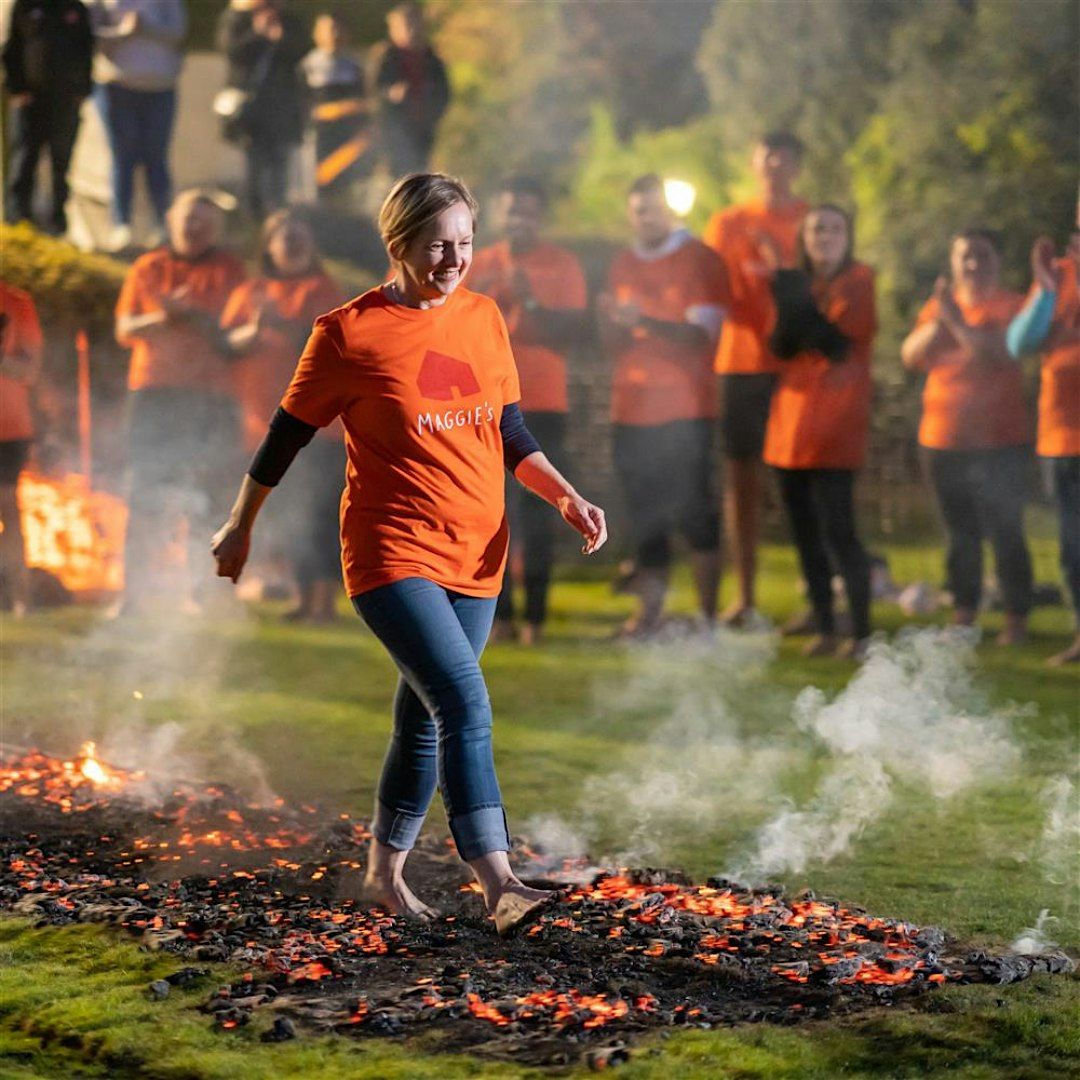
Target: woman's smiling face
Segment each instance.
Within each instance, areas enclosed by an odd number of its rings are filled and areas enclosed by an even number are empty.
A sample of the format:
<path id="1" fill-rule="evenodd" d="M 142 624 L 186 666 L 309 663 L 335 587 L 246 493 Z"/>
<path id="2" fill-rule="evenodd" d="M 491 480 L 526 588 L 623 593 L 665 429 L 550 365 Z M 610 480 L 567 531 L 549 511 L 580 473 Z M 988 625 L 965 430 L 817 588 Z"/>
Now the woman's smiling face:
<path id="1" fill-rule="evenodd" d="M 401 253 L 399 261 L 406 280 L 406 287 L 422 300 L 438 300 L 447 298 L 462 280 L 471 265 L 474 223 L 471 211 L 463 201 L 448 207 L 424 227 Z"/>

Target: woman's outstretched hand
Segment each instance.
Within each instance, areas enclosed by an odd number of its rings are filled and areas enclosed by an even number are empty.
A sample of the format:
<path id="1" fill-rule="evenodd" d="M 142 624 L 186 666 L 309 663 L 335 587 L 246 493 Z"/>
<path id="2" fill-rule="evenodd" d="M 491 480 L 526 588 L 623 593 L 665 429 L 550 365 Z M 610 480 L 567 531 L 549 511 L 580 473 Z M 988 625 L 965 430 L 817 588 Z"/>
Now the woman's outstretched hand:
<path id="1" fill-rule="evenodd" d="M 557 506 L 562 516 L 567 523 L 581 534 L 585 541 L 581 551 L 587 555 L 596 552 L 606 541 L 608 535 L 604 511 L 575 493 L 562 496 L 558 501 Z"/>
<path id="2" fill-rule="evenodd" d="M 235 583 L 239 580 L 249 554 L 251 535 L 250 531 L 230 519 L 215 534 L 211 542 L 211 549 L 217 564 L 217 576 L 228 578 Z"/>

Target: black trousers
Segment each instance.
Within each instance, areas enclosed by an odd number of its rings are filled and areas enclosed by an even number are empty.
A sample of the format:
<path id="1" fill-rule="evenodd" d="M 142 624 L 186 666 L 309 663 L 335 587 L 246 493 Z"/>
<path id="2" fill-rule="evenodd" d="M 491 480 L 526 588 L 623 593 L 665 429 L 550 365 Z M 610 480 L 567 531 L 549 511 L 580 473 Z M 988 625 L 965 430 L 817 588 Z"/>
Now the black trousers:
<path id="1" fill-rule="evenodd" d="M 671 541 L 680 532 L 692 551 L 705 554 L 720 550 L 720 516 L 714 491 L 713 420 L 695 419 L 643 426 L 615 423 L 613 433 L 615 464 L 629 515 L 629 528 L 635 547 L 635 558 L 640 569 L 667 569 L 672 559 Z"/>
<path id="2" fill-rule="evenodd" d="M 1033 575 L 1031 559 L 1024 532 L 1024 510 L 1029 488 L 1030 447 L 1017 446 L 967 451 L 924 449 L 927 471 L 937 498 L 947 537 L 946 568 L 948 583 L 956 608 L 978 610 L 982 594 L 983 564 L 983 541 L 988 538 L 994 550 L 996 571 L 1006 613 L 1027 615 L 1032 603 Z"/>
<path id="3" fill-rule="evenodd" d="M 548 595 L 554 558 L 556 529 L 559 521 L 558 514 L 550 505 L 509 477 L 506 491 L 507 513 L 510 526 L 512 552 L 521 551 L 524 569 L 525 621 L 535 625 L 542 625 L 547 618 Z M 562 472 L 565 452 L 566 415 L 562 413 L 537 411 L 527 413 L 525 417 L 529 429 L 536 438 L 547 457 Z M 508 566 L 496 607 L 496 619 L 513 619 L 515 612 L 512 575 Z"/>
<path id="4" fill-rule="evenodd" d="M 1080 627 L 1080 456 L 1050 458 L 1053 488 L 1058 505 L 1059 519 L 1060 563 L 1063 577 L 1070 596 L 1078 627 Z"/>
<path id="5" fill-rule="evenodd" d="M 835 630 L 832 583 L 832 566 L 838 567 L 845 584 L 852 621 L 853 637 L 862 639 L 870 635 L 870 565 L 868 556 L 857 534 L 853 496 L 855 472 L 843 469 L 775 469 L 819 632 L 831 635 Z"/>
<path id="6" fill-rule="evenodd" d="M 340 580 L 341 572 L 339 511 L 342 492 L 345 484 L 346 453 L 341 434 L 333 440 L 319 434 L 299 456 L 293 467 L 301 482 L 291 490 L 301 492 L 300 498 L 304 506 L 304 526 L 296 540 L 295 565 L 297 580 L 303 588 L 322 580 Z"/>
<path id="7" fill-rule="evenodd" d="M 6 215 L 12 221 L 32 218 L 34 186 L 38 163 L 43 149 L 48 148 L 51 168 L 51 227 L 58 231 L 66 229 L 65 206 L 70 192 L 67 177 L 73 149 L 79 127 L 81 99 L 67 96 L 53 97 L 35 96 L 31 102 L 15 109 L 12 117 L 11 140 Z"/>

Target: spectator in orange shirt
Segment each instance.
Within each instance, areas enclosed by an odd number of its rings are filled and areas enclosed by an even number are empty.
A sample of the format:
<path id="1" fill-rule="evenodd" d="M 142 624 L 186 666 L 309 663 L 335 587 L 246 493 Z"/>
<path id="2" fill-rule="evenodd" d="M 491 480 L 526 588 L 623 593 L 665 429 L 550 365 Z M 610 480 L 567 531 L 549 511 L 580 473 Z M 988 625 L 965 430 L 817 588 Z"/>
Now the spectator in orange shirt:
<path id="1" fill-rule="evenodd" d="M 947 576 L 954 599 L 954 623 L 965 626 L 973 625 L 982 598 L 982 548 L 984 536 L 991 540 L 1006 615 L 1000 645 L 1024 642 L 1032 596 L 1032 566 L 1024 532 L 1023 514 L 1029 485 L 1031 425 L 1024 399 L 1021 369 L 1006 349 L 1005 330 L 1023 303 L 1022 298 L 999 284 L 1000 256 L 996 235 L 984 229 L 968 229 L 954 237 L 950 249 L 951 280 L 940 278 L 900 351 L 906 368 L 926 375 L 919 438 L 930 478 L 936 493 L 948 539 Z"/>
<path id="2" fill-rule="evenodd" d="M 1016 358 L 1041 351 L 1041 381 L 1038 412 L 1037 453 L 1048 461 L 1059 511 L 1060 558 L 1062 571 L 1078 623 L 1077 634 L 1069 647 L 1049 660 L 1053 666 L 1080 662 L 1080 291 L 1077 286 L 1080 267 L 1080 211 L 1078 207 L 1077 231 L 1073 233 L 1065 257 L 1055 260 L 1053 242 L 1045 237 L 1037 241 L 1032 251 L 1033 287 L 1024 308 L 1010 325 L 1007 338 L 1010 351 Z"/>
<path id="3" fill-rule="evenodd" d="M 224 215 L 213 194 L 193 188 L 178 195 L 167 215 L 168 244 L 137 259 L 127 275 L 116 308 L 116 340 L 132 350 L 128 382 L 130 397 L 129 471 L 130 475 L 129 516 L 125 555 L 125 590 L 120 612 L 136 612 L 151 590 L 156 563 L 168 539 L 186 521 L 190 543 L 187 569 L 193 581 L 184 606 L 197 607 L 196 594 L 201 590 L 205 552 L 200 530 L 228 505 L 220 478 L 239 451 L 239 420 L 232 383 L 233 375 L 219 324 L 226 301 L 245 276 L 241 261 L 218 246 Z"/>
<path id="4" fill-rule="evenodd" d="M 0 539 L 0 562 L 6 581 L 12 615 L 22 618 L 30 604 L 29 578 L 25 562 L 24 541 L 17 499 L 18 478 L 26 463 L 34 436 L 30 391 L 39 371 L 42 351 L 42 332 L 34 303 L 29 294 L 0 280 L 0 524 L 4 525 Z"/>
<path id="5" fill-rule="evenodd" d="M 402 873 L 438 783 L 459 854 L 473 870 L 499 933 L 510 933 L 537 914 L 551 894 L 528 888 L 514 874 L 509 861 L 510 839 L 492 755 L 492 709 L 478 660 L 492 624 L 507 549 L 503 467 L 551 503 L 584 539 L 584 553 L 596 551 L 607 538 L 603 512 L 580 497 L 548 460 L 522 421 L 518 380 L 505 323 L 494 301 L 461 287 L 471 261 L 476 202 L 460 180 L 440 174 L 410 174 L 397 182 L 383 203 L 379 223 L 393 272 L 392 279 L 318 320 L 266 439 L 253 461 L 228 520 L 212 541 L 220 576 L 238 579 L 249 552 L 252 527 L 261 504 L 317 429 L 342 417 L 349 465 L 341 519 L 344 576 L 354 607 L 390 653 L 402 674 L 394 705 L 394 731 L 380 781 L 364 892 L 375 905 L 396 914 L 428 919 L 435 913 L 406 886 Z"/>
<path id="6" fill-rule="evenodd" d="M 873 271 L 853 259 L 851 218 L 840 208 L 826 203 L 810 210 L 800 230 L 796 268 L 779 269 L 779 252 L 772 248 L 769 259 L 778 265 L 773 281 L 777 320 L 768 342 L 771 352 L 784 362 L 773 394 L 763 459 L 775 469 L 809 590 L 817 636 L 803 650 L 807 656 L 833 655 L 838 647 L 833 613 L 832 566 L 838 566 L 845 584 L 852 621 L 852 637 L 842 650 L 843 654 L 861 660 L 870 636 L 870 564 L 857 534 L 853 495 L 855 475 L 865 460 L 872 391 L 869 360 L 876 326 Z"/>
<path id="7" fill-rule="evenodd" d="M 495 298 L 506 321 L 519 373 L 525 421 L 557 468 L 563 469 L 568 406 L 566 351 L 586 333 L 587 288 L 581 267 L 574 253 L 541 239 L 548 193 L 536 179 L 518 176 L 504 182 L 496 204 L 496 218 L 504 239 L 476 254 L 470 274 L 470 288 Z M 554 519 L 542 500 L 514 484 L 507 484 L 507 505 L 512 548 L 520 546 L 524 568 L 525 610 L 518 638 L 529 646 L 539 640 L 545 620 L 555 540 Z M 514 617 L 512 559 L 496 607 L 496 630 L 500 636 L 510 636 Z"/>
<path id="8" fill-rule="evenodd" d="M 792 265 L 799 227 L 808 207 L 791 190 L 799 172 L 803 149 L 801 141 L 791 133 L 782 131 L 766 134 L 753 149 L 752 166 L 760 191 L 757 200 L 714 213 L 705 231 L 704 241 L 720 255 L 726 271 L 728 292 L 725 315 L 716 357 L 716 369 L 721 375 L 721 428 L 727 475 L 724 497 L 730 548 L 735 562 L 738 596 L 721 618 L 732 626 L 752 625 L 755 606 L 756 551 L 758 540 L 762 476 L 761 461 L 771 398 L 779 366 L 768 346 L 771 313 L 770 270 L 761 246 L 768 243 L 779 249 L 784 265 Z"/>
<path id="9" fill-rule="evenodd" d="M 230 349 L 238 358 L 234 365 L 235 386 L 243 416 L 244 448 L 250 455 L 257 447 L 295 369 L 297 358 L 316 318 L 344 302 L 342 291 L 321 267 L 311 227 L 292 210 L 282 210 L 268 217 L 262 232 L 261 275 L 241 284 L 230 296 L 221 320 Z M 305 504 L 300 535 L 288 537 L 300 595 L 299 606 L 285 617 L 289 620 L 333 621 L 340 576 L 337 512 L 344 481 L 345 455 L 340 424 L 325 427 L 302 463 L 302 475 L 294 478 L 294 488 Z M 274 532 L 289 533 L 285 522 L 278 519 Z"/>
<path id="10" fill-rule="evenodd" d="M 623 488 L 637 547 L 633 587 L 640 597 L 639 610 L 622 631 L 629 635 L 649 635 L 661 625 L 668 582 L 673 534 L 680 531 L 688 543 L 701 618 L 708 627 L 715 621 L 720 569 L 719 516 L 713 493 L 712 431 L 716 415 L 716 382 L 712 364 L 725 293 L 723 267 L 714 253 L 675 224 L 657 175 L 640 177 L 630 188 L 627 207 L 635 244 L 615 255 L 608 276 L 607 291 L 600 297 L 601 337 L 615 362 L 612 407 L 615 463 Z"/>

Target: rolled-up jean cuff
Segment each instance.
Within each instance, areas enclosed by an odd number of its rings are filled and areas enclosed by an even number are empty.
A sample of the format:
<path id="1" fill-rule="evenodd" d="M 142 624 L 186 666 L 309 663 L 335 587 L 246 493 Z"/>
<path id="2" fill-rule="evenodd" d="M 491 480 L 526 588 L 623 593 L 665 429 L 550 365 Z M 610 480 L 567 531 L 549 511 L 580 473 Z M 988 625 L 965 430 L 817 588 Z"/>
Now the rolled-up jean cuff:
<path id="1" fill-rule="evenodd" d="M 510 851 L 511 843 L 505 812 L 501 804 L 477 808 L 466 813 L 449 816 L 449 823 L 460 857 L 467 862 L 494 851 Z"/>
<path id="2" fill-rule="evenodd" d="M 410 850 L 415 846 L 423 825 L 426 815 L 393 810 L 376 799 L 375 814 L 372 826 L 372 832 L 377 841 L 385 845 L 400 850 Z"/>

